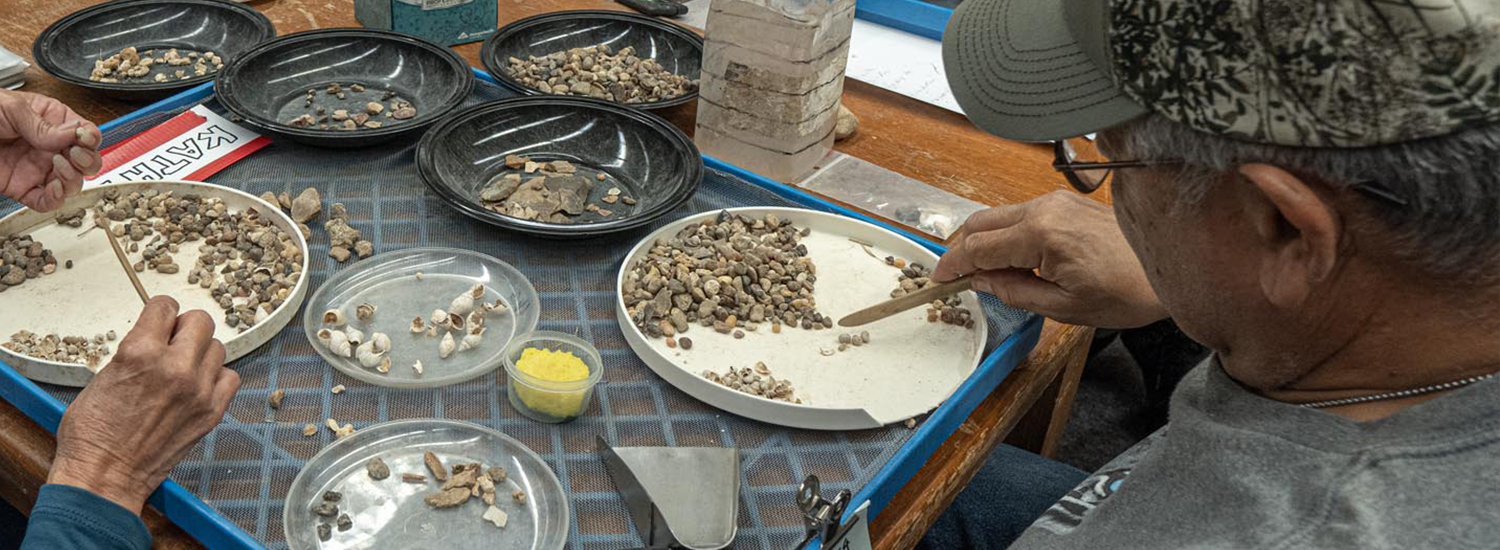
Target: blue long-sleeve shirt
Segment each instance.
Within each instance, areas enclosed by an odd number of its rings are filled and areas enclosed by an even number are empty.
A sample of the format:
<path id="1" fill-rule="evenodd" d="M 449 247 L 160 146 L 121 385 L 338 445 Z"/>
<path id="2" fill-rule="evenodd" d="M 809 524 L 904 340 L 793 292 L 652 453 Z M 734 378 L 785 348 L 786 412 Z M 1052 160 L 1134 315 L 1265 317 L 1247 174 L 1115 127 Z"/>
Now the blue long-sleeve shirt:
<path id="1" fill-rule="evenodd" d="M 42 487 L 31 513 L 21 550 L 148 550 L 151 546 L 151 537 L 142 519 L 137 515 L 112 502 L 83 489 L 62 485 L 49 484 Z"/>

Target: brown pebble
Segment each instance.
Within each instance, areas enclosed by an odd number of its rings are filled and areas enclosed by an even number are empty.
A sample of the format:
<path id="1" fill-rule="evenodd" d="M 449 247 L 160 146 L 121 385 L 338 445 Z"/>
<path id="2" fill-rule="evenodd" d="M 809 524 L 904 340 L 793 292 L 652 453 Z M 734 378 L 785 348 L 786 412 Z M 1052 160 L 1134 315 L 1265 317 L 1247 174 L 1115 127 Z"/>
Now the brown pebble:
<path id="1" fill-rule="evenodd" d="M 599 181 L 604 181 L 608 178 L 606 174 L 601 172 L 596 175 L 596 180 Z"/>
<path id="2" fill-rule="evenodd" d="M 745 335 L 744 331 L 739 330 L 735 330 L 733 333 L 733 337 L 736 339 L 743 339 Z"/>
<path id="3" fill-rule="evenodd" d="M 380 458 L 376 457 L 369 460 L 366 464 L 367 475 L 372 479 L 377 481 L 386 479 L 390 474 L 389 468 Z"/>
<path id="4" fill-rule="evenodd" d="M 682 349 L 686 350 L 690 350 L 693 344 L 692 339 L 685 337 L 679 339 L 678 344 Z"/>
<path id="5" fill-rule="evenodd" d="M 668 348 L 677 348 L 678 344 L 675 338 L 668 337 L 666 340 L 666 344 Z"/>

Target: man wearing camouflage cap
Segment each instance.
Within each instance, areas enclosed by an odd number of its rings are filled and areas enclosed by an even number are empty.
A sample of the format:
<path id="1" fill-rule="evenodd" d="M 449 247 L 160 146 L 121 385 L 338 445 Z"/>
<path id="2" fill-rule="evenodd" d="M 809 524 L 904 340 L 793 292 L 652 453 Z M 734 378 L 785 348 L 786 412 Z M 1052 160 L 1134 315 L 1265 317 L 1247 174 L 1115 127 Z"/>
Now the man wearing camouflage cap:
<path id="1" fill-rule="evenodd" d="M 1066 321 L 1108 327 L 1137 327 L 1168 317 L 1216 354 L 1182 380 L 1170 406 L 1169 424 L 1090 476 L 1002 446 L 923 541 L 924 548 L 1003 548 L 1016 539 L 1013 548 L 1494 548 L 1500 541 L 1491 494 L 1500 476 L 1500 326 L 1500 3 L 1493 0 L 967 0 L 953 15 L 944 38 L 945 63 L 955 95 L 975 124 L 1004 138 L 1055 142 L 1056 168 L 1082 193 L 1109 184 L 1114 209 L 1064 193 L 975 214 L 935 271 L 941 281 L 974 272 L 977 287 L 1014 304 Z M 1097 132 L 1097 143 L 1077 137 Z"/>

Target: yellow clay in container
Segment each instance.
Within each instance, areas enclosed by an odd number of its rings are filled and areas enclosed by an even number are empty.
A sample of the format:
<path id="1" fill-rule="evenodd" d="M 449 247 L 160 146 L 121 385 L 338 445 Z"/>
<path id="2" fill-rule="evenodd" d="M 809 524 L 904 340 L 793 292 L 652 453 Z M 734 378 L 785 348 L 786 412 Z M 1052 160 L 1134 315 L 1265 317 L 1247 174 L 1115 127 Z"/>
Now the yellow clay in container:
<path id="1" fill-rule="evenodd" d="M 589 378 L 589 368 L 585 362 L 570 352 L 531 348 L 526 348 L 515 363 L 517 369 L 529 376 L 548 382 L 577 382 Z M 565 391 L 552 391 L 535 387 L 523 382 L 515 387 L 516 394 L 526 406 L 534 411 L 557 417 L 572 417 L 582 415 L 582 409 L 591 387 Z"/>

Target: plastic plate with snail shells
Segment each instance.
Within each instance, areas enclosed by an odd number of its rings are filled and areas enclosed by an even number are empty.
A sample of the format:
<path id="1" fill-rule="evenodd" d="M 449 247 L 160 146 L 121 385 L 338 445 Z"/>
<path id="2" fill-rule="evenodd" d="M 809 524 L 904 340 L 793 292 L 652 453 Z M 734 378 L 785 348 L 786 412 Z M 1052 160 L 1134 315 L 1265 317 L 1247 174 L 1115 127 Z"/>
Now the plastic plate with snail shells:
<path id="1" fill-rule="evenodd" d="M 205 240 L 179 242 L 176 252 L 167 252 L 179 268 L 170 274 L 149 268 L 137 274 L 148 295 L 169 295 L 178 301 L 182 312 L 199 309 L 209 313 L 216 323 L 216 336 L 227 348 L 226 362 L 242 357 L 272 339 L 292 319 L 307 293 L 307 243 L 291 219 L 277 208 L 243 192 L 211 184 L 171 181 L 119 183 L 91 188 L 70 199 L 56 211 L 44 213 L 24 208 L 0 219 L 0 239 L 15 235 L 29 236 L 50 250 L 57 263 L 49 272 L 7 287 L 0 295 L 0 343 L 8 343 L 22 330 L 44 337 L 52 334 L 89 340 L 113 332 L 117 339 L 103 341 L 109 351 L 95 354 L 93 365 L 44 359 L 0 346 L 0 359 L 35 381 L 81 388 L 108 363 L 118 345 L 132 327 L 144 307 L 101 229 L 96 227 L 93 206 L 110 192 L 123 197 L 135 192 L 171 193 L 174 198 L 193 196 L 222 201 L 230 215 L 252 209 L 291 239 L 300 253 L 279 262 L 298 274 L 288 290 L 283 285 L 273 292 L 279 304 L 259 311 L 251 322 L 228 328 L 226 311 L 201 281 L 188 282 L 196 269 Z M 131 262 L 141 261 L 154 233 L 136 242 L 126 235 L 118 239 Z M 59 215 L 84 209 L 83 216 L 72 225 L 59 222 Z M 213 280 L 222 281 L 220 274 L 226 263 L 216 265 Z M 232 298 L 235 305 L 245 305 L 245 297 Z"/>
<path id="2" fill-rule="evenodd" d="M 682 391 L 710 405 L 738 415 L 773 424 L 805 429 L 846 430 L 875 428 L 905 420 L 935 409 L 972 373 L 982 358 L 988 328 L 984 315 L 975 315 L 973 327 L 929 322 L 924 308 L 917 308 L 852 330 L 870 332 L 870 342 L 839 351 L 839 335 L 852 332 L 839 327 L 817 330 L 782 325 L 779 333 L 771 331 L 770 322 L 761 322 L 738 337 L 695 322 L 677 338 L 691 338 L 691 348 L 669 347 L 666 338 L 648 336 L 633 321 L 624 296 L 616 293 L 618 318 L 628 344 L 654 372 Z M 675 221 L 645 237 L 625 258 L 616 287 L 624 290 L 636 262 L 646 258 L 659 239 L 671 240 L 684 228 L 728 214 L 763 219 L 769 213 L 810 232 L 799 240 L 817 269 L 813 295 L 818 312 L 833 319 L 891 298 L 902 271 L 884 262 L 887 255 L 931 267 L 938 259 L 934 253 L 891 231 L 844 216 L 791 208 L 750 207 L 708 212 Z M 746 393 L 709 380 L 702 373 L 755 367 L 762 362 L 770 376 L 789 381 L 800 404 Z M 963 306 L 976 313 L 981 311 L 977 294 L 966 292 L 959 296 Z"/>

